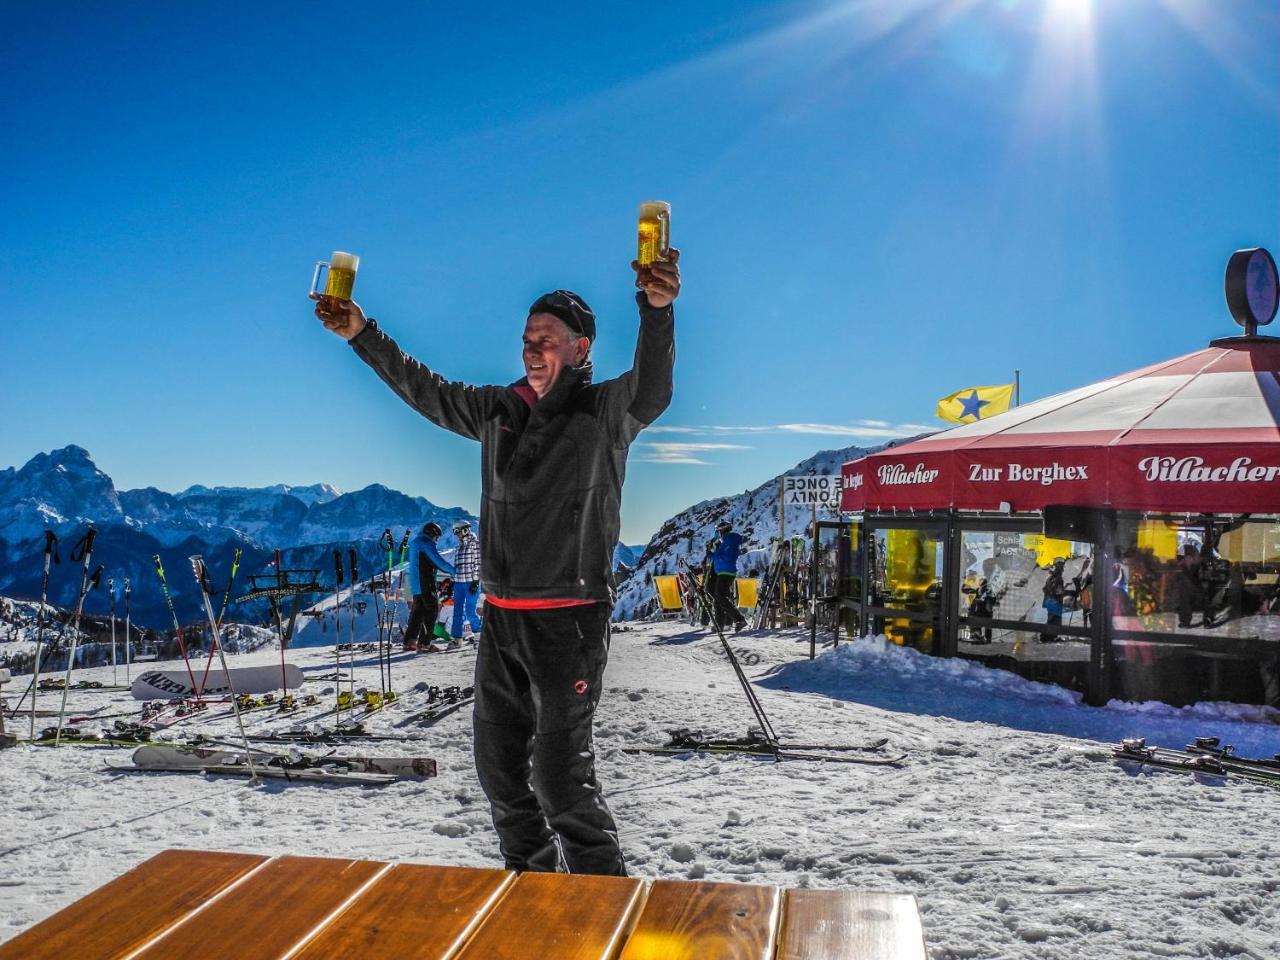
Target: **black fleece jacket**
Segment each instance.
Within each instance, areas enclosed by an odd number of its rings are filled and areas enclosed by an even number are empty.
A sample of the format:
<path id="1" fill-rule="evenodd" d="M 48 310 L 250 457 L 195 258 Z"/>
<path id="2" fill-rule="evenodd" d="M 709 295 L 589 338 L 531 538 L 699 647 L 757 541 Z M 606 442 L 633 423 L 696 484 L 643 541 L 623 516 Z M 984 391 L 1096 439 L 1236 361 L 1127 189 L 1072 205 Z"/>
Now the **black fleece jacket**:
<path id="1" fill-rule="evenodd" d="M 508 386 L 474 386 L 447 380 L 407 354 L 373 321 L 349 344 L 403 400 L 436 425 L 482 443 L 481 564 L 485 593 L 501 599 L 553 599 L 614 600 L 612 562 L 620 528 L 620 502 L 629 445 L 669 404 L 673 391 L 674 319 L 673 308 L 653 309 L 639 292 L 640 330 L 632 369 L 613 379 L 593 385 L 590 365 L 563 371 L 546 395 L 531 407 L 521 394 L 531 395 L 526 378 Z"/>

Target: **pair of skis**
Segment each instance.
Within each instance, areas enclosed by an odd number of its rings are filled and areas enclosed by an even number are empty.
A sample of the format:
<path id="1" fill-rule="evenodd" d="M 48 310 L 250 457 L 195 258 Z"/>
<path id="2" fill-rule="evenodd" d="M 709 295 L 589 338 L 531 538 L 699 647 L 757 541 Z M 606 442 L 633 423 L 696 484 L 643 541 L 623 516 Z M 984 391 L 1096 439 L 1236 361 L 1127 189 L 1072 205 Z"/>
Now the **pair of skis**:
<path id="1" fill-rule="evenodd" d="M 120 772 L 171 772 L 256 778 L 267 777 L 294 782 L 314 782 L 345 785 L 384 786 L 402 779 L 422 780 L 438 775 L 436 760 L 424 757 L 407 757 L 403 758 L 329 755 L 312 756 L 292 752 L 284 753 L 214 744 L 197 746 L 151 744 L 141 746 L 135 751 L 130 765 L 108 765 L 108 769 Z"/>
<path id="2" fill-rule="evenodd" d="M 676 730 L 667 744 L 661 746 L 624 748 L 624 752 L 669 755 L 685 755 L 699 753 L 733 754 L 760 757 L 776 760 L 853 763 L 880 766 L 897 765 L 907 758 L 905 754 L 890 756 L 864 756 L 860 754 L 881 752 L 888 740 L 875 741 L 869 744 L 835 745 L 783 743 L 777 735 L 758 697 L 714 613 L 714 603 L 705 581 L 699 581 L 685 559 L 681 558 L 685 573 L 701 604 L 712 611 L 711 623 L 719 640 L 724 655 L 730 664 L 752 711 L 757 726 L 742 738 L 707 738 L 697 731 Z"/>
<path id="3" fill-rule="evenodd" d="M 422 727 L 430 726 L 447 716 L 474 702 L 474 688 L 470 687 L 461 688 L 455 686 L 442 688 L 432 686 L 428 688 L 428 706 L 395 724 L 399 728 L 411 725 Z"/>
<path id="4" fill-rule="evenodd" d="M 1124 765 L 1165 769 L 1217 780 L 1238 779 L 1280 788 L 1280 755 L 1272 759 L 1253 759 L 1239 756 L 1230 745 L 1223 746 L 1217 737 L 1199 738 L 1183 750 L 1147 745 L 1144 737 L 1124 739 L 1112 749 L 1113 758 Z"/>
<path id="5" fill-rule="evenodd" d="M 780 539 L 774 547 L 774 553 L 766 569 L 757 601 L 757 607 L 753 617 L 753 629 L 761 629 L 766 623 L 770 609 L 779 595 L 779 587 L 784 574 L 788 551 L 784 549 Z"/>

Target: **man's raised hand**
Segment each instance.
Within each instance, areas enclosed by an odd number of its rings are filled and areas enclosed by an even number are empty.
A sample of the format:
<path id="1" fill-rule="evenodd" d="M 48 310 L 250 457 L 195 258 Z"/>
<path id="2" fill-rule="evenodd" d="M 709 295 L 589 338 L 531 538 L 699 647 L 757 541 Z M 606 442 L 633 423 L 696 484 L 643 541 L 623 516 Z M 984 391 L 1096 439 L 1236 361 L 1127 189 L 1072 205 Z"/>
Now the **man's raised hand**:
<path id="1" fill-rule="evenodd" d="M 316 301 L 315 313 L 326 328 L 345 340 L 349 341 L 363 331 L 368 321 L 359 305 L 353 301 L 312 293 L 311 298 Z"/>
<path id="2" fill-rule="evenodd" d="M 641 266 L 638 261 L 632 261 L 632 268 L 636 273 L 636 286 L 644 291 L 651 307 L 658 309 L 668 306 L 676 299 L 680 291 L 680 273 L 678 265 L 680 257 L 680 250 L 671 247 L 668 261 L 656 261 L 646 266 Z"/>

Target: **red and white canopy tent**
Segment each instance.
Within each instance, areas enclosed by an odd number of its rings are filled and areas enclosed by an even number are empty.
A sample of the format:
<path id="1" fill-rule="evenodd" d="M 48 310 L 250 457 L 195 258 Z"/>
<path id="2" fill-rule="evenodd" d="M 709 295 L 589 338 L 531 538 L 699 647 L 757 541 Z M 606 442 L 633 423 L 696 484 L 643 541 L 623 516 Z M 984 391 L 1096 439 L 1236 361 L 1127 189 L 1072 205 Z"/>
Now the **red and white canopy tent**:
<path id="1" fill-rule="evenodd" d="M 1058 504 L 1170 513 L 1280 513 L 1280 338 L 1238 337 L 1215 341 L 1206 349 L 1012 409 L 1005 413 L 869 455 L 842 466 L 842 511 L 926 510 L 943 509 L 1026 512 Z"/>

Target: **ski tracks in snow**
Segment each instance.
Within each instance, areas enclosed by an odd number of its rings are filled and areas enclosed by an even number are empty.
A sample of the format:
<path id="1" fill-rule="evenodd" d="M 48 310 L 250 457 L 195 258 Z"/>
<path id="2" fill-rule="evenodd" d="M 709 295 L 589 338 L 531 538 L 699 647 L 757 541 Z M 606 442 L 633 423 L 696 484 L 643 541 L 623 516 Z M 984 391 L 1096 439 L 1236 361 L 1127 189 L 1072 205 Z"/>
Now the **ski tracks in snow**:
<path id="1" fill-rule="evenodd" d="M 638 875 L 820 887 L 836 885 L 916 894 L 934 960 L 1008 958 L 1117 960 L 1135 957 L 1280 957 L 1279 791 L 1251 784 L 1209 785 L 1179 773 L 1129 771 L 1111 761 L 1108 744 L 1069 735 L 1075 709 L 1083 731 L 1096 728 L 1097 714 L 1011 677 L 991 687 L 992 723 L 949 719 L 943 706 L 921 711 L 908 707 L 942 695 L 930 667 L 896 672 L 894 656 L 851 659 L 846 649 L 807 664 L 808 637 L 802 630 L 737 634 L 729 643 L 760 658 L 745 668 L 778 733 L 786 740 L 855 743 L 888 736 L 888 750 L 911 753 L 900 768 L 774 761 L 752 757 L 633 755 L 622 748 L 664 743 L 673 728 L 700 728 L 709 735 L 743 735 L 754 718 L 715 636 L 670 622 L 615 631 L 597 726 L 598 767 L 632 870 Z M 440 776 L 371 790 L 277 783 L 260 787 L 187 775 L 110 775 L 101 767 L 128 757 L 130 749 L 21 747 L 0 753 L 7 804 L 0 941 L 50 914 L 164 848 L 177 847 L 498 866 L 497 844 L 472 763 L 470 709 L 462 709 L 425 731 L 422 741 L 362 743 L 360 753 L 435 756 Z M 396 666 L 397 686 L 469 684 L 473 656 L 407 657 Z M 1009 713 L 1055 709 L 1058 734 L 1018 728 Z M 370 728 L 387 733 L 416 706 L 412 691 L 401 705 L 370 717 Z M 326 648 L 290 654 L 304 668 L 333 663 Z M 129 704 L 124 696 L 85 694 L 85 705 Z M 231 733 L 230 719 L 198 728 L 211 736 Z M 376 670 L 358 668 L 357 685 L 376 684 Z M 1130 714 L 1133 735 L 1143 735 L 1143 714 Z M 272 655 L 253 653 L 236 659 L 250 664 Z M 325 753 L 323 745 L 298 745 L 305 753 Z"/>

